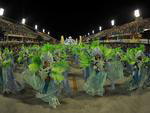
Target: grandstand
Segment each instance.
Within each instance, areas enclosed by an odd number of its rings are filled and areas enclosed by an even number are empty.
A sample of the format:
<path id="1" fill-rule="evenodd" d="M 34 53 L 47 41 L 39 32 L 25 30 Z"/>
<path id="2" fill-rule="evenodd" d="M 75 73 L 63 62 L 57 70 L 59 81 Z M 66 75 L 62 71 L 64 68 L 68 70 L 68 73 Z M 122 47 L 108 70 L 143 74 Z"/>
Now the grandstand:
<path id="1" fill-rule="evenodd" d="M 113 28 L 104 30 L 88 37 L 86 37 L 85 41 L 93 40 L 98 39 L 102 42 L 108 43 L 112 42 L 110 43 L 121 43 L 119 42 L 126 43 L 140 43 L 149 44 L 149 37 L 145 38 L 142 37 L 142 33 L 144 33 L 146 31 L 150 30 L 150 20 L 149 18 L 147 19 L 141 19 L 130 22 L 120 26 L 114 26 Z"/>
<path id="2" fill-rule="evenodd" d="M 25 44 L 23 43 L 32 44 L 38 44 L 40 40 L 40 43 L 49 42 L 53 43 L 57 40 L 56 39 L 44 33 L 38 32 L 30 27 L 31 26 L 23 25 L 21 24 L 9 19 L 5 17 L 0 17 L 0 34 L 1 32 L 0 39 L 0 45 L 11 44 Z"/>

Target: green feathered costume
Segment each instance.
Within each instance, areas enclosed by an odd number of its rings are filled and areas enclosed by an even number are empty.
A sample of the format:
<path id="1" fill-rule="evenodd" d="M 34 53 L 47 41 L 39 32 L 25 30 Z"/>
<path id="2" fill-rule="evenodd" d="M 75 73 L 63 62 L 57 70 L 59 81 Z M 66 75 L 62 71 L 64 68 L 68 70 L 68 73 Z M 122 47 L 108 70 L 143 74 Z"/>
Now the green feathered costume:
<path id="1" fill-rule="evenodd" d="M 105 71 L 104 66 L 105 64 L 103 60 L 101 55 L 99 54 L 95 54 L 95 55 L 94 57 L 98 56 L 102 58 L 98 59 L 94 58 L 93 61 L 93 67 L 94 65 L 93 69 L 94 68 L 91 75 L 89 77 L 84 85 L 84 91 L 88 94 L 93 96 L 97 95 L 98 96 L 103 96 L 104 92 L 105 92 L 104 88 L 105 80 L 106 82 L 107 73 Z"/>

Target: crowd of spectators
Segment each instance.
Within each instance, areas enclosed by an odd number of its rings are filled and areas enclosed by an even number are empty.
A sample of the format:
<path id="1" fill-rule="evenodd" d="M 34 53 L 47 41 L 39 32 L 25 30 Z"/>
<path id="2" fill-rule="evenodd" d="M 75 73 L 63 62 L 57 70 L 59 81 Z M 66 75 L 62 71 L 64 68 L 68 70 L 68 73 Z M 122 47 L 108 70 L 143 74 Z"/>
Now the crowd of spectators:
<path id="1" fill-rule="evenodd" d="M 31 44 L 36 43 L 36 44 L 40 43 L 49 42 L 55 43 L 56 39 L 45 33 L 39 32 L 30 27 L 31 26 L 24 25 L 20 23 L 15 22 L 14 20 L 10 20 L 9 18 L 1 17 L 0 18 L 0 46 L 7 45 L 9 43 L 13 44 L 11 45 L 18 44 Z M 40 36 L 40 40 L 39 38 Z"/>
<path id="2" fill-rule="evenodd" d="M 1 27 L 2 31 L 5 31 L 5 34 L 22 35 L 22 36 L 31 37 L 37 37 L 37 33 L 36 33 L 32 30 L 23 25 L 16 23 L 11 22 L 6 20 L 2 18 L 0 18 L 0 29 Z"/>
<path id="3" fill-rule="evenodd" d="M 92 36 L 91 37 L 91 38 L 98 37 L 104 37 L 108 36 L 117 35 L 129 34 L 131 35 L 143 32 L 145 28 L 146 29 L 150 28 L 150 19 L 143 19 L 139 21 L 134 21 L 123 25 L 121 26 L 114 26 L 114 27 L 110 29 L 104 30 Z"/>

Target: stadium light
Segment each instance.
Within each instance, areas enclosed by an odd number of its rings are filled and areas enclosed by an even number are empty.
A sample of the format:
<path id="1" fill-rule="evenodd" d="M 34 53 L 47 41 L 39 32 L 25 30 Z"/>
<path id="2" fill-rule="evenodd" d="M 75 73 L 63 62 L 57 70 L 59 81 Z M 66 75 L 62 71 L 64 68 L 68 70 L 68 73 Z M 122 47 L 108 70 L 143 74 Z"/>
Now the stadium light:
<path id="1" fill-rule="evenodd" d="M 26 23 L 26 19 L 24 18 L 23 18 L 21 23 L 24 24 Z"/>
<path id="2" fill-rule="evenodd" d="M 0 16 L 3 16 L 4 14 L 4 9 L 2 8 L 0 8 Z"/>
<path id="3" fill-rule="evenodd" d="M 100 26 L 99 29 L 99 31 L 102 31 L 102 26 Z"/>
<path id="4" fill-rule="evenodd" d="M 43 29 L 43 33 L 45 33 L 45 29 Z"/>
<path id="5" fill-rule="evenodd" d="M 136 18 L 140 17 L 140 13 L 139 9 L 137 9 L 134 11 L 134 15 Z"/>
<path id="6" fill-rule="evenodd" d="M 48 35 L 50 35 L 50 32 L 48 32 Z"/>
<path id="7" fill-rule="evenodd" d="M 38 30 L 38 26 L 36 24 L 35 26 L 35 30 Z"/>
<path id="8" fill-rule="evenodd" d="M 93 29 L 92 31 L 93 35 L 95 33 Z"/>
<path id="9" fill-rule="evenodd" d="M 115 20 L 113 20 L 115 19 L 111 20 L 111 25 L 114 26 L 115 26 Z"/>

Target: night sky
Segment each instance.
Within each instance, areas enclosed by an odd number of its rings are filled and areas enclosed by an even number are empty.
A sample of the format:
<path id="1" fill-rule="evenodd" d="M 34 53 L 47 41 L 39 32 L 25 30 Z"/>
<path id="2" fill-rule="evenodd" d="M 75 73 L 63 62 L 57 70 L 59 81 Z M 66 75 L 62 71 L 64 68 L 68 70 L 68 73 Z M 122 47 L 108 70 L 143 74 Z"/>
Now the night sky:
<path id="1" fill-rule="evenodd" d="M 42 0 L 0 0 L 0 7 L 4 8 L 5 12 L 4 16 L 20 21 L 22 17 L 26 18 L 27 20 L 27 24 L 34 27 L 35 23 L 39 25 L 39 28 L 42 32 L 42 28 L 46 28 L 45 29 L 50 31 L 52 36 L 53 36 L 59 40 L 61 35 L 70 36 L 77 37 L 80 35 L 87 35 L 87 33 L 92 31 L 94 29 L 97 33 L 98 31 L 98 27 L 101 25 L 105 29 L 110 28 L 110 20 L 112 19 L 116 19 L 116 25 L 120 25 L 124 23 L 132 21 L 134 19 L 133 14 L 134 9 L 135 9 L 139 8 L 141 11 L 144 18 L 150 17 L 150 6 L 148 2 L 148 0 L 111 0 L 113 1 L 107 0 L 100 0 L 96 2 L 97 1 L 91 0 L 84 0 L 86 1 L 80 0 L 71 0 L 67 1 L 63 0 L 46 0 L 48 1 Z"/>

